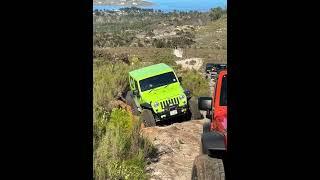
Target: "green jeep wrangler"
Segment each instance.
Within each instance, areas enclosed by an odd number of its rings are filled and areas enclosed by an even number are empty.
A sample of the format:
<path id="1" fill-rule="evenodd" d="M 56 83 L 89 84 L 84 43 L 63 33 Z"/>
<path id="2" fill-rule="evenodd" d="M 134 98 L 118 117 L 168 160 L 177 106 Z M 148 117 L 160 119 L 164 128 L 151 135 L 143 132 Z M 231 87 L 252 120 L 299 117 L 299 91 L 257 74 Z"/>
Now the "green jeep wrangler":
<path id="1" fill-rule="evenodd" d="M 180 84 L 181 78 L 177 78 L 177 77 L 173 69 L 165 64 L 161 63 L 159 64 L 153 65 L 139 69 L 129 72 L 129 83 L 130 89 L 127 93 L 126 98 L 127 103 L 131 106 L 133 114 L 140 115 L 146 127 L 155 126 L 156 122 L 172 118 L 172 117 L 183 116 L 186 118 L 190 119 L 191 117 L 195 119 L 200 119 L 201 117 L 200 111 L 197 110 L 197 106 L 196 101 L 192 100 L 190 96 L 190 91 L 183 89 Z"/>

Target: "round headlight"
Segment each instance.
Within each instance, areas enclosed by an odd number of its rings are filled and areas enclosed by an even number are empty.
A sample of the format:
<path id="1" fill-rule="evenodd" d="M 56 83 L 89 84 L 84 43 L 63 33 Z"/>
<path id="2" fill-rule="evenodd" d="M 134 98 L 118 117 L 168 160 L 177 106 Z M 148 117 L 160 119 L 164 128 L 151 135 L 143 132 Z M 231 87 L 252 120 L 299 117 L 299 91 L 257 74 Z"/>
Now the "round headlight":
<path id="1" fill-rule="evenodd" d="M 185 95 L 184 96 L 183 94 L 179 96 L 180 101 L 182 99 L 184 99 Z"/>
<path id="2" fill-rule="evenodd" d="M 155 108 L 159 106 L 159 103 L 157 102 L 155 102 L 154 105 Z"/>

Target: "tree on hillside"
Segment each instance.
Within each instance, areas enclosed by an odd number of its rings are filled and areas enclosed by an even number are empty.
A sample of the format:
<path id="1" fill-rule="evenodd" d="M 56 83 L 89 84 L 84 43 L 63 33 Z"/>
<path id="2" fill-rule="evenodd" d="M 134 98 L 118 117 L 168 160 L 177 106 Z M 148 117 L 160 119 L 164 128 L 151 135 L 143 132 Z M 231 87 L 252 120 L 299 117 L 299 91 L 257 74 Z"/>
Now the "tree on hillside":
<path id="1" fill-rule="evenodd" d="M 211 9 L 209 16 L 210 16 L 211 21 L 217 20 L 218 19 L 222 16 L 223 12 L 223 9 L 220 7 L 215 8 Z"/>
<path id="2" fill-rule="evenodd" d="M 159 48 L 164 48 L 166 44 L 164 41 L 165 40 L 159 39 L 154 39 L 153 43 L 152 43 L 154 47 Z"/>
<path id="3" fill-rule="evenodd" d="M 94 12 L 96 16 L 100 16 L 101 14 L 101 12 L 97 10 L 95 11 Z"/>

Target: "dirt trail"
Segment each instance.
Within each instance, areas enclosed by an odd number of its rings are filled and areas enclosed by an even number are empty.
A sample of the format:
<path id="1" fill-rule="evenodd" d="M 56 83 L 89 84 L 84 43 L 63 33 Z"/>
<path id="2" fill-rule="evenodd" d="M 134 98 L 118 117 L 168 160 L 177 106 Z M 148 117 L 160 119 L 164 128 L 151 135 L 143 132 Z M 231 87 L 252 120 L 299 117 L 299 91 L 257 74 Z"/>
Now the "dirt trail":
<path id="1" fill-rule="evenodd" d="M 158 157 L 152 160 L 151 164 L 147 165 L 147 171 L 150 175 L 151 179 L 158 180 L 158 179 L 165 180 L 187 180 L 191 179 L 191 175 L 193 162 L 195 157 L 199 155 L 200 147 L 200 139 L 202 131 L 202 127 L 204 120 L 192 120 L 179 123 L 175 123 L 170 125 L 159 127 L 160 126 L 144 128 L 141 131 L 143 136 L 148 138 L 155 146 L 158 150 Z"/>

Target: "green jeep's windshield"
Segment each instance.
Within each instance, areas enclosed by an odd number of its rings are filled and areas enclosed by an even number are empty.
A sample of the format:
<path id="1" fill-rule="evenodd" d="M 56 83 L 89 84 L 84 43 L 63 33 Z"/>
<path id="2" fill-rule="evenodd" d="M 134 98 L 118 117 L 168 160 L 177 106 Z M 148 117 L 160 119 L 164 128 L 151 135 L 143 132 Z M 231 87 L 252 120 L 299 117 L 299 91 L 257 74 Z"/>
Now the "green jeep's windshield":
<path id="1" fill-rule="evenodd" d="M 155 76 L 141 80 L 140 81 L 140 86 L 141 92 L 156 88 L 162 86 L 177 82 L 177 79 L 173 72 L 170 72 L 166 73 Z"/>

